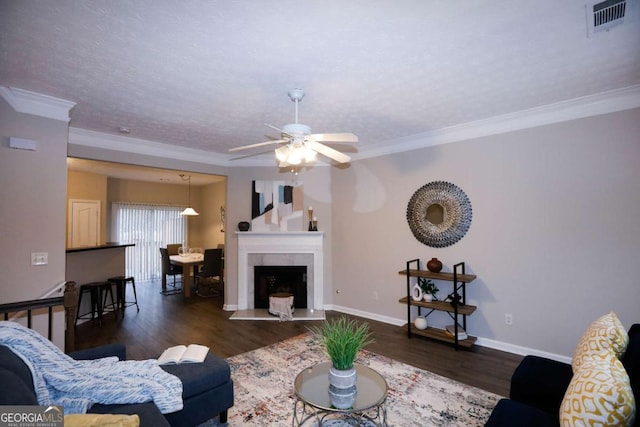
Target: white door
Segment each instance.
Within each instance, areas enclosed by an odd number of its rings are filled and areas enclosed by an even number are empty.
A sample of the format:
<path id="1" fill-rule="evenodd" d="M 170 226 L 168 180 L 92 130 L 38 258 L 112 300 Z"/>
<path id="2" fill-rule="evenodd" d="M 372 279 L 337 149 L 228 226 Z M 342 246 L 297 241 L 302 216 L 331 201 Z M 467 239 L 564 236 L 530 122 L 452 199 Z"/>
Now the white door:
<path id="1" fill-rule="evenodd" d="M 72 248 L 92 246 L 97 246 L 100 241 L 100 200 L 79 200 L 69 199 L 69 226 L 68 247 Z"/>

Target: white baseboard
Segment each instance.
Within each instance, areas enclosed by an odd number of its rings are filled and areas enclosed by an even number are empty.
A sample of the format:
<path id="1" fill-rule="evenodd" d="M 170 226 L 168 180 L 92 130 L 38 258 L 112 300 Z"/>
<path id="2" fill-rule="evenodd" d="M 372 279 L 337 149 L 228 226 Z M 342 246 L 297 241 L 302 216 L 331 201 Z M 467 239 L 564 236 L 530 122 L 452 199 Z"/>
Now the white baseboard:
<path id="1" fill-rule="evenodd" d="M 485 347 L 491 348 L 502 351 L 523 356 L 528 355 L 533 355 L 550 359 L 565 363 L 571 363 L 571 357 L 567 356 L 543 351 L 531 348 L 516 345 L 486 338 L 478 337 L 476 344 Z"/>
<path id="2" fill-rule="evenodd" d="M 481 337 L 478 337 L 476 345 L 523 356 L 528 355 L 533 355 L 550 359 L 565 363 L 571 363 L 571 357 L 539 350 Z M 331 310 L 361 317 L 397 326 L 402 326 L 406 325 L 406 319 L 400 319 L 386 316 L 382 316 L 377 314 L 353 309 L 346 307 L 331 305 L 324 305 L 325 310 Z"/>
<path id="3" fill-rule="evenodd" d="M 389 324 L 396 326 L 402 326 L 406 324 L 406 320 L 394 318 L 386 316 L 382 316 L 377 314 L 340 306 L 332 305 L 325 305 L 324 308 L 326 310 L 331 310 L 361 317 Z"/>

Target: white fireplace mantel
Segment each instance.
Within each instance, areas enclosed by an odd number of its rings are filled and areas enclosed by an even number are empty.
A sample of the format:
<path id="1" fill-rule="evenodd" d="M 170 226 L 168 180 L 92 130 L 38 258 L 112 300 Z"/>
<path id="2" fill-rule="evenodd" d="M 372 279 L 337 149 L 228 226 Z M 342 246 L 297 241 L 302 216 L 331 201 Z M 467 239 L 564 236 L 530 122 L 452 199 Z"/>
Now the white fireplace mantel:
<path id="1" fill-rule="evenodd" d="M 313 258 L 312 275 L 313 308 L 317 310 L 324 310 L 323 293 L 323 246 L 324 232 L 236 232 L 238 239 L 238 310 L 253 308 L 249 298 L 253 291 L 253 283 L 249 283 L 253 274 L 248 270 L 253 268 L 249 261 L 250 254 L 311 254 Z"/>

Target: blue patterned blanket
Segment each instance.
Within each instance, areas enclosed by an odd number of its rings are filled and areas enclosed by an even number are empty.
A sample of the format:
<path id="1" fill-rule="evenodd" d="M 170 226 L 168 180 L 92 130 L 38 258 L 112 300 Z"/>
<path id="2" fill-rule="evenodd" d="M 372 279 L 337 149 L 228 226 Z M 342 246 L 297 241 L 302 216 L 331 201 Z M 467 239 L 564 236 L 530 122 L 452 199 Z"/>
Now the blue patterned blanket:
<path id="1" fill-rule="evenodd" d="M 78 361 L 65 354 L 51 342 L 37 332 L 11 321 L 0 321 L 0 344 L 8 347 L 28 365 L 32 373 L 37 398 L 40 405 L 63 405 L 66 413 L 85 413 L 94 403 L 109 404 L 133 404 L 153 401 L 159 408 L 162 413 L 170 413 L 183 409 L 182 392 L 182 384 L 179 378 L 168 373 L 158 366 L 157 360 L 131 361 L 118 361 L 117 357 L 112 357 L 94 360 Z"/>

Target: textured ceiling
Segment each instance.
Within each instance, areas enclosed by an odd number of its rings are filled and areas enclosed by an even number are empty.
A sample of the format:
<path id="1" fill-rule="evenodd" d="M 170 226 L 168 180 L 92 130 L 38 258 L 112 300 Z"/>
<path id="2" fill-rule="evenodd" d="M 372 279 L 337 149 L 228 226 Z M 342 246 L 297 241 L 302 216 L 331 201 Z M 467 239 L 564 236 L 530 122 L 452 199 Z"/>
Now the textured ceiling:
<path id="1" fill-rule="evenodd" d="M 640 84 L 640 29 L 637 21 L 587 38 L 585 1 L 559 0 L 426 1 L 422 0 L 276 0 L 272 1 L 66 0 L 0 0 L 0 85 L 11 86 L 76 102 L 71 114 L 70 127 L 117 135 L 120 127 L 130 128 L 130 137 L 225 154 L 232 147 L 259 142 L 279 135 L 262 124 L 269 123 L 279 127 L 294 121 L 294 105 L 287 96 L 288 89 L 300 87 L 308 93 L 300 104 L 299 121 L 310 126 L 314 132 L 353 132 L 361 138 L 357 149 L 362 151 L 434 130 Z"/>

